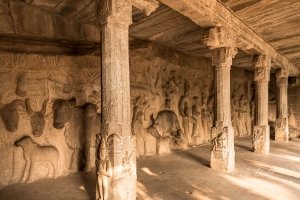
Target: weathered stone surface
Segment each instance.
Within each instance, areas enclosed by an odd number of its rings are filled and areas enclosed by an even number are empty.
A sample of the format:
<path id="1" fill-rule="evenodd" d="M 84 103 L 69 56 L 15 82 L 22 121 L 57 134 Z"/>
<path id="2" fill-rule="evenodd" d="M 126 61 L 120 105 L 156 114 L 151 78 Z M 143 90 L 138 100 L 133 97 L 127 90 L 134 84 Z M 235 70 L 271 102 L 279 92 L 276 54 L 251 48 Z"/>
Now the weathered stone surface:
<path id="1" fill-rule="evenodd" d="M 27 5 L 16 1 L 10 1 L 11 9 L 11 14 L 13 18 L 15 25 L 17 34 L 31 35 L 35 35 L 41 37 L 53 37 L 54 35 L 55 24 L 51 15 L 39 9 L 36 9 L 30 6 L 25 6 Z"/>

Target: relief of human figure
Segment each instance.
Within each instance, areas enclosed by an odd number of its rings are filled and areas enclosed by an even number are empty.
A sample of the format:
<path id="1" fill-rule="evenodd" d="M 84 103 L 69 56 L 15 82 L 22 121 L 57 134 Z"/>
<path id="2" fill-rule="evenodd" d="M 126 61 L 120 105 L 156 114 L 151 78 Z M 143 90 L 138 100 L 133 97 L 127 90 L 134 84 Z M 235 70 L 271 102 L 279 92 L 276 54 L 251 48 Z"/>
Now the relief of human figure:
<path id="1" fill-rule="evenodd" d="M 211 103 L 208 100 L 208 95 L 204 95 L 202 101 L 203 102 L 201 108 L 201 121 L 203 129 L 204 134 L 205 142 L 208 142 L 210 138 L 210 132 L 212 125 L 212 111 L 209 104 L 207 103 Z"/>
<path id="2" fill-rule="evenodd" d="M 137 97 L 134 104 L 132 122 L 132 134 L 136 136 L 136 140 L 137 152 L 136 151 L 137 156 L 144 155 L 144 152 L 143 152 L 145 148 L 144 146 L 144 142 L 142 137 L 143 125 L 144 109 L 147 103 L 144 101 L 143 97 L 139 96 L 140 97 Z"/>
<path id="3" fill-rule="evenodd" d="M 98 150 L 97 170 L 97 180 L 98 200 L 106 200 L 108 199 L 109 185 L 109 177 L 113 176 L 112 175 L 112 169 L 111 162 L 108 157 L 105 138 L 98 135 L 99 139 L 100 137 L 100 142 Z"/>
<path id="4" fill-rule="evenodd" d="M 240 128 L 241 130 L 240 115 L 239 117 L 240 112 L 240 108 L 239 101 L 240 99 L 238 95 L 236 94 L 234 94 L 231 100 L 231 110 L 232 124 L 234 131 L 235 136 L 241 136 L 241 132 Z"/>
<path id="5" fill-rule="evenodd" d="M 201 109 L 202 105 L 201 100 L 199 97 L 195 96 L 194 98 L 193 96 L 194 104 L 192 108 L 192 116 L 196 119 L 197 123 L 197 126 L 192 127 L 196 129 L 192 131 L 196 134 L 194 135 L 193 136 L 194 144 L 197 145 L 201 144 L 205 139 L 205 133 L 203 129 L 202 120 L 201 121 L 202 114 Z"/>
<path id="6" fill-rule="evenodd" d="M 189 99 L 190 99 L 189 93 L 190 89 L 188 83 L 186 82 L 184 86 L 184 94 L 185 95 L 181 96 L 179 103 L 179 111 L 182 117 L 183 122 L 182 123 L 184 131 L 185 136 L 186 134 L 187 140 L 189 145 L 193 145 L 192 136 L 195 135 L 196 135 L 195 130 L 197 130 L 197 123 L 196 119 L 192 116 L 192 107 Z M 190 124 L 191 122 L 192 126 L 190 128 Z"/>
<path id="7" fill-rule="evenodd" d="M 240 101 L 240 118 L 242 126 L 242 134 L 243 136 L 247 136 L 251 135 L 252 132 L 251 127 L 251 120 L 250 111 L 251 113 L 250 107 L 250 103 L 248 99 L 245 95 L 242 95 Z"/>

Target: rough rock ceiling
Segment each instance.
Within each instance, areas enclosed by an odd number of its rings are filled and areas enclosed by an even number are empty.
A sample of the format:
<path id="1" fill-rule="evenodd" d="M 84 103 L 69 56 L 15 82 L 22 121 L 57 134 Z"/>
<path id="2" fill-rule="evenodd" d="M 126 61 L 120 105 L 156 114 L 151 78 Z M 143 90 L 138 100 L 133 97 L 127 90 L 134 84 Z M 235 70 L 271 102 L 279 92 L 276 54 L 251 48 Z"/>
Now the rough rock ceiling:
<path id="1" fill-rule="evenodd" d="M 225 5 L 235 12 L 236 15 L 253 30 L 258 34 L 266 41 L 274 47 L 279 52 L 288 58 L 292 62 L 300 67 L 300 0 L 221 0 Z"/>

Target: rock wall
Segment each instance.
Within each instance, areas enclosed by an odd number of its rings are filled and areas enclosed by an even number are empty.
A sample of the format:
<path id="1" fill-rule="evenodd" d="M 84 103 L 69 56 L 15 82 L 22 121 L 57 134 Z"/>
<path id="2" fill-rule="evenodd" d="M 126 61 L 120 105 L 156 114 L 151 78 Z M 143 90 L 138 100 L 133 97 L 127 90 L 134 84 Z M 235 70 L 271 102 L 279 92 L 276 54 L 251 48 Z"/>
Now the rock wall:
<path id="1" fill-rule="evenodd" d="M 100 132 L 100 57 L 94 56 L 59 56 L 7 53 L 0 53 L 0 60 L 0 151 L 0 177 L 0 187 L 13 183 L 24 182 L 31 182 L 41 178 L 62 176 L 82 169 L 87 171 L 95 166 L 95 146 L 96 134 Z M 213 125 L 214 107 L 214 73 L 209 59 L 189 56 L 155 44 L 130 50 L 130 63 L 132 134 L 136 136 L 137 146 L 137 156 L 143 156 L 169 153 L 174 149 L 181 149 L 210 142 L 210 130 Z M 232 116 L 237 136 L 250 135 L 253 92 L 251 87 L 253 74 L 243 70 L 233 68 L 231 85 L 232 103 Z"/>

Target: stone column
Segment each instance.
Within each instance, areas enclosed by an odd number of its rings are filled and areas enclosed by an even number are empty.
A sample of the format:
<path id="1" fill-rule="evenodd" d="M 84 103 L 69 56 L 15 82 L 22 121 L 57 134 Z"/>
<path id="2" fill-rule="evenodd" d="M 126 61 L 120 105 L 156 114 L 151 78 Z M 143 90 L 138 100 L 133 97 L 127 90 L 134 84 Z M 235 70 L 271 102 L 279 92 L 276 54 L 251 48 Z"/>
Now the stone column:
<path id="1" fill-rule="evenodd" d="M 230 88 L 230 71 L 233 59 L 237 52 L 235 45 L 236 35 L 231 31 L 223 27 L 210 28 L 203 36 L 202 41 L 205 44 L 212 50 L 212 62 L 215 72 L 215 109 L 214 126 L 211 131 L 211 138 L 212 148 L 210 165 L 213 170 L 226 172 L 230 172 L 234 170 L 235 166 L 234 136 L 234 131 L 232 127 L 231 117 Z"/>
<path id="2" fill-rule="evenodd" d="M 230 71 L 233 57 L 236 55 L 236 49 L 231 47 L 223 47 L 219 48 L 213 49 L 213 54 L 212 63 L 215 70 L 215 125 L 212 131 L 212 142 L 213 148 L 211 154 L 211 161 L 210 165 L 213 170 L 228 172 L 234 171 L 235 165 L 234 137 L 234 131 L 232 127 L 231 117 L 230 88 Z"/>
<path id="3" fill-rule="evenodd" d="M 100 16 L 102 52 L 101 85 L 102 123 L 101 134 L 104 139 L 101 143 L 98 158 L 104 154 L 108 154 L 98 164 L 98 184 L 97 199 L 132 200 L 136 199 L 136 168 L 135 139 L 131 133 L 130 104 L 130 90 L 129 67 L 129 38 L 128 31 L 132 16 L 132 6 L 124 0 L 101 0 L 99 12 Z"/>
<path id="4" fill-rule="evenodd" d="M 255 57 L 254 63 L 255 67 L 255 75 L 254 80 L 256 85 L 255 92 L 255 123 L 253 135 L 253 151 L 258 153 L 269 154 L 270 139 L 270 135 L 268 121 L 268 87 L 270 76 L 271 61 L 270 56 L 260 55 Z"/>
<path id="5" fill-rule="evenodd" d="M 135 150 L 136 146 L 136 141 L 131 132 L 130 101 L 129 57 L 129 26 L 132 22 L 132 5 L 143 11 L 146 15 L 150 15 L 160 4 L 155 0 L 100 0 L 97 5 L 101 32 L 102 53 L 101 82 L 101 108 L 102 112 L 101 127 L 101 135 L 98 142 L 97 165 L 97 190 L 96 199 L 107 200 L 136 200 L 136 154 Z"/>
<path id="6" fill-rule="evenodd" d="M 277 82 L 277 117 L 275 125 L 275 140 L 278 141 L 287 141 L 289 140 L 289 136 L 288 115 L 288 93 L 287 95 L 288 89 L 288 77 L 289 73 L 288 72 L 288 68 L 283 68 L 278 70 L 277 70 L 276 74 Z"/>

